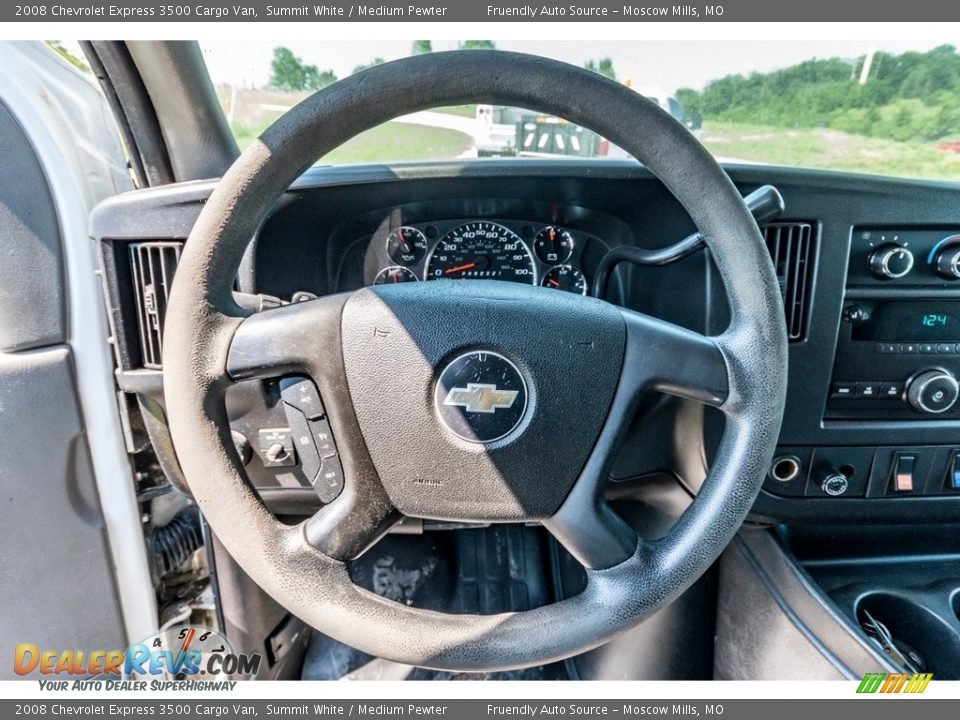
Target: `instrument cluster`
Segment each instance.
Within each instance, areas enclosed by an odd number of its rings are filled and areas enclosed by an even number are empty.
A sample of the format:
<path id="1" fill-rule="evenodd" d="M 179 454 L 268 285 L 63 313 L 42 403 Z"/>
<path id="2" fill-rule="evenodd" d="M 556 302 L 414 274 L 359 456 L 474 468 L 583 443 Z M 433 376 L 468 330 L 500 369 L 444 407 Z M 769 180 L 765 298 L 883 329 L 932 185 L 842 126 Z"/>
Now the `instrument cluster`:
<path id="1" fill-rule="evenodd" d="M 366 279 L 368 284 L 467 279 L 488 279 L 522 283 L 588 295 L 590 279 L 585 275 L 581 260 L 588 238 L 586 234 L 554 224 L 466 219 L 385 227 L 374 234 L 369 245 Z"/>

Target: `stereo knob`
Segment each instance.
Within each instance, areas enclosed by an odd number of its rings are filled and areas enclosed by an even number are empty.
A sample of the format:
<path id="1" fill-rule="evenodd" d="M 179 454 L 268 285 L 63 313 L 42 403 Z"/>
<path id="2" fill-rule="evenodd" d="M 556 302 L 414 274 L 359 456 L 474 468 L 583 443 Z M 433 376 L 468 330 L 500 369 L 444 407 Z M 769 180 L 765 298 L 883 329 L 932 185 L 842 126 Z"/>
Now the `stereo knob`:
<path id="1" fill-rule="evenodd" d="M 953 375 L 943 370 L 931 369 L 920 373 L 907 384 L 907 400 L 914 409 L 921 412 L 932 414 L 938 414 L 950 410 L 955 404 L 960 393 L 960 387 Z"/>
<path id="2" fill-rule="evenodd" d="M 953 280 L 960 279 L 960 244 L 951 244 L 939 251 L 936 256 L 935 261 L 935 267 L 938 273 L 945 278 Z"/>
<path id="3" fill-rule="evenodd" d="M 914 256 L 910 250 L 900 245 L 892 244 L 886 244 L 878 247 L 870 255 L 869 263 L 871 272 L 878 277 L 884 279 L 895 279 L 905 277 L 911 270 L 914 263 Z"/>

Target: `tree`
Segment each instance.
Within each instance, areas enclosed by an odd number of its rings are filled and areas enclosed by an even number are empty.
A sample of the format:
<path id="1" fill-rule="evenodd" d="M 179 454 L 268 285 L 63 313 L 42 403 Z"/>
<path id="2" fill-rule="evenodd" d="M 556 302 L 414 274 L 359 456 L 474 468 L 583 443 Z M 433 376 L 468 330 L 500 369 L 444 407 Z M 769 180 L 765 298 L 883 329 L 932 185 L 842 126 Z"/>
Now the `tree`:
<path id="1" fill-rule="evenodd" d="M 290 50 L 285 47 L 276 47 L 273 52 L 273 59 L 271 63 L 271 71 L 270 88 L 289 92 L 320 89 L 335 82 L 338 77 L 330 70 L 319 71 L 316 66 L 306 64 Z"/>
<path id="2" fill-rule="evenodd" d="M 65 60 L 77 69 L 85 73 L 89 73 L 91 68 L 81 59 L 76 56 L 66 49 L 62 42 L 57 40 L 45 41 L 48 46 Z"/>
<path id="3" fill-rule="evenodd" d="M 412 45 L 411 52 L 412 55 L 419 55 L 433 53 L 432 44 L 430 40 L 415 40 Z"/>
<path id="4" fill-rule="evenodd" d="M 381 57 L 376 57 L 369 63 L 359 65 L 353 68 L 352 74 L 356 74 L 372 67 L 379 65 L 384 64 L 385 60 Z"/>
<path id="5" fill-rule="evenodd" d="M 467 40 L 460 43 L 459 48 L 465 50 L 492 50 L 496 49 L 495 43 L 490 40 Z"/>
<path id="6" fill-rule="evenodd" d="M 612 80 L 616 80 L 616 74 L 613 67 L 612 59 L 608 57 L 604 57 L 598 61 L 591 59 L 587 60 L 584 66 L 587 69 L 600 74 Z"/>

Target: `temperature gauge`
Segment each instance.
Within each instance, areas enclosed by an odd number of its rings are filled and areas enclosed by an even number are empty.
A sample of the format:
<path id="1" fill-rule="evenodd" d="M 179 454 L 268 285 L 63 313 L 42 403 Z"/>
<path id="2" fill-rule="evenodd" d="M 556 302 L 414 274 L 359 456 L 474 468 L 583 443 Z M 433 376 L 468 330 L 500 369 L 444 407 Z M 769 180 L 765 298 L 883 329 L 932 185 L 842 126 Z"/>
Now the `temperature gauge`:
<path id="1" fill-rule="evenodd" d="M 550 269 L 544 276 L 541 284 L 545 287 L 547 287 L 585 295 L 587 294 L 587 283 L 584 274 L 578 269 L 570 265 L 560 265 Z"/>
<path id="2" fill-rule="evenodd" d="M 375 278 L 373 284 L 377 285 L 392 284 L 406 282 L 413 282 L 418 280 L 418 277 L 408 268 L 397 266 L 386 268 L 380 271 Z"/>
<path id="3" fill-rule="evenodd" d="M 386 242 L 386 251 L 391 260 L 399 265 L 410 266 L 418 264 L 423 258 L 427 251 L 427 240 L 424 234 L 415 228 L 407 226 L 402 226 L 391 231 Z"/>
<path id="4" fill-rule="evenodd" d="M 542 262 L 553 265 L 566 262 L 572 254 L 574 243 L 573 239 L 569 232 L 559 227 L 551 225 L 542 229 L 536 236 L 534 242 L 534 249 L 538 257 Z"/>

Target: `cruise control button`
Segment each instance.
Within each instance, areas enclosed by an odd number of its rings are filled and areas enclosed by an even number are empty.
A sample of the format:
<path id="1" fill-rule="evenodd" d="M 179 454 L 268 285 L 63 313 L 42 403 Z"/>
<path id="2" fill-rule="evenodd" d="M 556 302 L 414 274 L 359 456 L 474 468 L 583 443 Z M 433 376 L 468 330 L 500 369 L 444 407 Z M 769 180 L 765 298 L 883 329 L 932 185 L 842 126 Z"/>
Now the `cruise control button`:
<path id="1" fill-rule="evenodd" d="M 281 396 L 284 402 L 300 410 L 311 421 L 325 416 L 325 411 L 319 393 L 311 380 L 300 377 L 290 377 L 280 380 Z"/>
<path id="2" fill-rule="evenodd" d="M 306 480 L 310 481 L 315 477 L 321 466 L 321 458 L 313 440 L 311 430 L 304 415 L 295 408 L 289 407 L 286 414 L 291 430 L 294 445 L 297 450 L 303 475 Z"/>
<path id="3" fill-rule="evenodd" d="M 331 502 L 342 492 L 344 484 L 344 478 L 342 466 L 338 456 L 334 455 L 323 460 L 321 469 L 314 480 L 313 485 L 318 496 L 325 503 Z"/>
<path id="4" fill-rule="evenodd" d="M 314 421 L 310 423 L 312 433 L 315 444 L 321 458 L 325 458 L 337 452 L 333 437 L 331 428 L 327 420 L 323 419 L 324 420 Z"/>

